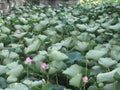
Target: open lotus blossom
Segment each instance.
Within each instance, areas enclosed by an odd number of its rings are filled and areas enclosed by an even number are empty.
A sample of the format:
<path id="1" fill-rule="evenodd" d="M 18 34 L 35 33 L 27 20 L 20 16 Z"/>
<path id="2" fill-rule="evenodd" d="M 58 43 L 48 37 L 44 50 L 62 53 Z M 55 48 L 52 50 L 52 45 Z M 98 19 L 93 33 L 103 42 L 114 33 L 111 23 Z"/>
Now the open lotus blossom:
<path id="1" fill-rule="evenodd" d="M 83 77 L 83 82 L 86 83 L 88 82 L 88 77 L 86 76 Z"/>
<path id="2" fill-rule="evenodd" d="M 40 64 L 40 65 L 42 69 L 46 69 L 47 68 L 47 64 L 43 62 L 43 63 Z"/>
<path id="3" fill-rule="evenodd" d="M 22 32 L 20 30 L 16 30 L 16 31 L 14 32 L 18 34 Z"/>
<path id="4" fill-rule="evenodd" d="M 31 64 L 33 60 L 29 57 L 27 57 L 25 61 L 25 64 Z"/>

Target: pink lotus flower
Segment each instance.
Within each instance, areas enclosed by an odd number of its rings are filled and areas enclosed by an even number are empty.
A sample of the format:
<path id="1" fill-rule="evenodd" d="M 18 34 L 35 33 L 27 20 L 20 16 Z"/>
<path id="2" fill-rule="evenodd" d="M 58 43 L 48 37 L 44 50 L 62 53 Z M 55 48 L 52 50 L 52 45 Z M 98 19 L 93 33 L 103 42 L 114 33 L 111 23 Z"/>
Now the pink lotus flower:
<path id="1" fill-rule="evenodd" d="M 88 82 L 88 77 L 86 76 L 83 77 L 83 82 L 86 83 Z"/>
<path id="2" fill-rule="evenodd" d="M 16 30 L 15 33 L 20 34 L 22 32 L 20 30 Z"/>
<path id="3" fill-rule="evenodd" d="M 40 64 L 40 65 L 42 69 L 46 69 L 47 68 L 47 64 L 43 62 L 43 63 Z"/>
<path id="4" fill-rule="evenodd" d="M 31 64 L 33 60 L 29 57 L 27 57 L 25 61 L 25 64 Z"/>

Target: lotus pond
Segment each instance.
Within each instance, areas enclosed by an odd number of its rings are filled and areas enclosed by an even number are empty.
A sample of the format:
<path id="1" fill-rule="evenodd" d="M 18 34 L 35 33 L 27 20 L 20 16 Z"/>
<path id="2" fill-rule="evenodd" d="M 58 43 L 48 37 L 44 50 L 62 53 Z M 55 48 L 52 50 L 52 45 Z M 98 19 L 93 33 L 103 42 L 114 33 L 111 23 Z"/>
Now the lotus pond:
<path id="1" fill-rule="evenodd" d="M 28 6 L 15 7 L 9 15 L 0 14 L 0 90 L 119 90 L 120 86 L 120 25 L 120 3 L 101 3 L 99 4 L 81 4 L 65 7 L 61 5 L 56 9 L 50 6 L 46 6 L 42 5 L 38 6 L 34 5 L 35 6 L 27 5 Z"/>

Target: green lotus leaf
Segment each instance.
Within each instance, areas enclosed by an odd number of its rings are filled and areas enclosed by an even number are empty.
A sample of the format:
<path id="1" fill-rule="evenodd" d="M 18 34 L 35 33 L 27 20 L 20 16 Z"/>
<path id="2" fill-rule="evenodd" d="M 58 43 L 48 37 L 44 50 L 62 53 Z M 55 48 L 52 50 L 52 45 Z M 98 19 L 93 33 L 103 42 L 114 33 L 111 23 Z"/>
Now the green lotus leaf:
<path id="1" fill-rule="evenodd" d="M 84 23 L 88 21 L 89 19 L 89 17 L 85 16 L 80 19 L 83 23 Z"/>
<path id="2" fill-rule="evenodd" d="M 4 48 L 4 44 L 2 43 L 0 43 L 0 50 Z"/>
<path id="3" fill-rule="evenodd" d="M 10 52 L 9 57 L 11 59 L 18 59 L 19 57 L 19 55 L 18 54 L 14 52 Z"/>
<path id="4" fill-rule="evenodd" d="M 90 71 L 90 75 L 96 75 L 100 73 L 101 72 L 105 72 L 105 69 L 101 68 L 101 66 L 96 65 L 92 67 Z"/>
<path id="5" fill-rule="evenodd" d="M 79 40 L 84 42 L 91 41 L 89 40 L 93 37 L 87 32 L 84 32 L 77 36 L 77 37 Z"/>
<path id="6" fill-rule="evenodd" d="M 120 68 L 117 68 L 113 70 L 112 71 L 103 73 L 99 73 L 97 76 L 97 81 L 98 83 L 105 82 L 109 82 L 107 83 L 114 82 L 115 81 L 114 76 L 114 75 Z"/>
<path id="7" fill-rule="evenodd" d="M 28 31 L 31 27 L 28 25 L 23 25 L 22 28 L 23 30 Z"/>
<path id="8" fill-rule="evenodd" d="M 53 44 L 54 44 L 60 41 L 61 39 L 61 35 L 60 37 L 57 33 L 56 35 L 49 36 L 48 38 L 50 38 L 50 40 L 52 43 Z"/>
<path id="9" fill-rule="evenodd" d="M 113 60 L 110 58 L 100 58 L 98 61 L 98 63 L 102 66 L 106 68 L 108 68 L 118 63 L 116 62 L 118 61 Z"/>
<path id="10" fill-rule="evenodd" d="M 57 44 L 53 44 L 50 48 L 49 46 L 48 51 L 53 50 L 60 50 L 62 47 L 62 43 L 55 43 Z"/>
<path id="11" fill-rule="evenodd" d="M 106 84 L 103 88 L 102 90 L 119 90 L 120 88 L 120 83 L 118 82 L 113 82 L 115 83 Z"/>
<path id="12" fill-rule="evenodd" d="M 52 67 L 55 68 L 54 74 L 55 72 L 57 72 L 61 71 L 61 70 L 66 68 L 67 67 L 65 63 L 61 61 L 52 61 L 49 65 L 49 67 Z M 53 73 L 51 73 L 51 69 L 54 70 L 51 68 L 49 70 L 49 74 L 52 74 L 53 74 Z"/>
<path id="13" fill-rule="evenodd" d="M 28 80 L 30 79 L 25 79 L 22 83 L 26 85 L 31 86 L 33 82 L 34 81 Z"/>
<path id="14" fill-rule="evenodd" d="M 14 26 L 16 30 L 21 30 L 22 29 L 22 25 L 16 25 Z"/>
<path id="15" fill-rule="evenodd" d="M 7 83 L 5 79 L 6 78 L 0 77 L 0 78 L 0 88 L 6 88 L 7 87 Z"/>
<path id="16" fill-rule="evenodd" d="M 49 72 L 49 74 L 53 74 L 57 72 L 58 71 L 57 68 L 53 67 L 50 67 L 49 70 L 48 74 Z"/>
<path id="17" fill-rule="evenodd" d="M 82 78 L 82 74 L 77 74 L 72 78 L 70 79 L 69 84 L 70 85 L 75 86 L 73 87 L 78 87 L 79 89 L 81 82 Z"/>
<path id="18" fill-rule="evenodd" d="M 75 36 L 78 35 L 76 36 L 80 35 L 80 32 L 78 31 L 71 31 L 70 34 Z"/>
<path id="19" fill-rule="evenodd" d="M 34 28 L 34 32 L 35 31 L 39 32 L 43 30 L 41 29 L 44 29 L 47 25 L 49 22 L 46 20 L 42 21 L 39 22 L 41 23 L 36 24 Z"/>
<path id="20" fill-rule="evenodd" d="M 118 69 L 114 75 L 114 78 L 119 81 L 120 81 L 120 69 Z"/>
<path id="21" fill-rule="evenodd" d="M 14 76 L 10 75 L 9 77 L 8 75 L 7 81 L 8 83 L 12 83 L 17 81 L 18 79 Z"/>
<path id="22" fill-rule="evenodd" d="M 40 63 L 44 61 L 45 59 L 46 61 L 47 52 L 45 51 L 39 51 L 37 55 L 33 57 L 34 64 L 31 64 L 30 67 L 33 71 L 39 73 L 40 71 Z"/>
<path id="23" fill-rule="evenodd" d="M 18 38 L 23 38 L 27 33 L 28 32 L 23 32 L 18 34 L 16 33 L 15 33 L 11 36 Z"/>
<path id="24" fill-rule="evenodd" d="M 45 35 L 50 36 L 56 36 L 57 32 L 53 30 L 48 30 L 50 29 L 44 31 L 44 33 Z"/>
<path id="25" fill-rule="evenodd" d="M 63 30 L 64 24 L 58 24 L 60 25 L 56 25 L 55 28 L 56 30 L 63 33 L 64 29 Z"/>
<path id="26" fill-rule="evenodd" d="M 2 26 L 1 29 L 2 32 L 6 34 L 10 34 L 11 30 L 8 28 L 4 26 Z"/>
<path id="27" fill-rule="evenodd" d="M 109 29 L 108 25 L 109 27 L 110 25 L 110 23 L 108 22 L 104 22 L 106 23 L 102 23 L 101 26 L 106 29 Z"/>
<path id="28" fill-rule="evenodd" d="M 110 54 L 112 58 L 118 61 L 120 60 L 120 46 L 117 45 L 113 45 L 113 49 L 112 47 Z"/>
<path id="29" fill-rule="evenodd" d="M 6 67 L 9 67 L 7 68 L 12 69 L 18 66 L 18 62 L 13 62 L 6 65 Z"/>
<path id="30" fill-rule="evenodd" d="M 90 32 L 94 32 L 100 27 L 97 26 L 93 26 L 95 27 L 91 27 L 87 28 L 87 31 Z"/>
<path id="31" fill-rule="evenodd" d="M 76 24 L 76 27 L 80 29 L 81 31 L 85 31 L 88 27 L 87 25 L 83 24 Z"/>
<path id="32" fill-rule="evenodd" d="M 32 86 L 40 86 L 42 84 L 42 80 L 38 80 L 40 81 L 34 81 L 32 84 Z"/>
<path id="33" fill-rule="evenodd" d="M 119 31 L 120 29 L 120 23 L 117 23 L 117 24 L 109 26 L 109 29 L 116 31 Z"/>
<path id="34" fill-rule="evenodd" d="M 45 51 L 39 51 L 39 52 L 34 58 L 33 56 L 33 61 L 36 61 L 34 62 L 38 61 L 42 61 L 46 59 L 47 52 Z M 44 53 L 43 54 L 43 52 L 44 52 Z"/>
<path id="35" fill-rule="evenodd" d="M 6 66 L 0 65 L 0 75 L 5 74 L 8 70 L 8 68 Z"/>
<path id="36" fill-rule="evenodd" d="M 64 71 L 63 70 L 63 74 L 67 75 L 71 77 L 73 77 L 78 74 L 80 73 L 82 68 L 78 65 L 76 64 L 74 64 L 72 65 Z"/>
<path id="37" fill-rule="evenodd" d="M 24 69 L 22 65 L 18 65 L 18 66 L 8 71 L 6 74 L 11 76 L 18 77 L 22 74 Z"/>
<path id="38" fill-rule="evenodd" d="M 34 31 L 40 32 L 41 30 L 42 32 L 42 27 L 40 23 L 38 25 L 37 23 L 34 27 Z"/>
<path id="39" fill-rule="evenodd" d="M 63 60 L 67 60 L 68 58 L 68 56 L 61 52 L 60 51 L 52 50 L 48 55 L 50 60 L 57 60 L 58 61 Z"/>
<path id="40" fill-rule="evenodd" d="M 37 81 L 33 81 L 26 79 L 22 82 L 22 83 L 26 85 L 31 87 L 36 86 L 38 86 L 42 84 L 42 80 Z"/>
<path id="41" fill-rule="evenodd" d="M 97 60 L 103 56 L 107 54 L 108 49 L 104 48 L 102 50 L 102 48 L 99 50 L 89 50 L 86 55 L 86 58 L 90 59 Z"/>
<path id="42" fill-rule="evenodd" d="M 9 58 L 9 50 L 2 50 L 0 53 L 0 55 L 7 58 L 8 56 Z"/>
<path id="43" fill-rule="evenodd" d="M 82 42 L 78 41 L 77 43 L 76 41 L 76 44 L 74 48 L 79 51 L 83 52 L 87 50 L 89 45 L 89 43 L 87 42 Z"/>
<path id="44" fill-rule="evenodd" d="M 64 46 L 68 48 L 73 47 L 73 43 L 72 40 L 73 42 L 72 37 L 67 37 L 69 38 L 64 38 L 66 39 L 61 41 L 62 46 Z"/>
<path id="45" fill-rule="evenodd" d="M 9 89 L 14 90 L 28 90 L 27 86 L 23 85 L 25 84 L 19 83 L 12 83 L 14 84 L 10 84 L 8 87 Z"/>
<path id="46" fill-rule="evenodd" d="M 87 89 L 90 90 L 98 90 L 100 89 L 96 86 L 91 86 Z"/>
<path id="47" fill-rule="evenodd" d="M 13 59 L 11 59 L 8 57 L 3 60 L 3 64 L 7 65 L 8 64 L 13 62 Z"/>
<path id="48" fill-rule="evenodd" d="M 32 45 L 32 43 L 34 39 L 33 38 L 29 38 L 25 37 L 24 39 L 27 46 L 29 46 L 31 43 Z"/>
<path id="49" fill-rule="evenodd" d="M 79 60 L 82 59 L 81 53 L 76 51 L 72 52 L 67 52 L 66 54 L 69 58 L 70 59 L 66 62 L 69 63 L 74 63 L 74 62 Z"/>
<path id="50" fill-rule="evenodd" d="M 13 89 L 9 89 L 9 88 L 4 89 L 4 90 L 13 90 Z M 3 90 L 3 89 L 2 90 Z"/>
<path id="51" fill-rule="evenodd" d="M 5 40 L 6 40 L 8 36 L 6 35 L 8 34 L 0 33 L 0 41 Z"/>
<path id="52" fill-rule="evenodd" d="M 39 34 L 38 38 L 42 41 L 44 41 L 48 38 L 46 37 L 48 36 Z"/>
<path id="53" fill-rule="evenodd" d="M 24 53 L 25 51 L 25 54 L 37 51 L 39 50 L 41 43 L 39 39 L 35 39 L 37 40 L 33 41 L 33 43 L 26 48 L 25 47 Z"/>
<path id="54" fill-rule="evenodd" d="M 64 90 L 71 90 L 73 89 L 68 89 L 64 88 Z"/>

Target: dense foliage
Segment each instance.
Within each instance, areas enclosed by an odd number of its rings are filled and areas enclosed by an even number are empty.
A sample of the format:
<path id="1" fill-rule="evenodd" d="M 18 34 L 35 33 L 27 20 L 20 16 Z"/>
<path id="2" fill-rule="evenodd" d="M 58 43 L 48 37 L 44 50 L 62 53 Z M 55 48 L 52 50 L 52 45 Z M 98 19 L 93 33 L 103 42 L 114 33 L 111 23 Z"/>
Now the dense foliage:
<path id="1" fill-rule="evenodd" d="M 101 3 L 99 4 L 80 4 L 68 7 L 64 7 L 61 5 L 56 9 L 49 6 L 43 6 L 45 5 L 37 6 L 23 6 L 14 8 L 11 14 L 5 16 L 1 14 L 0 19 L 0 80 L 0 90 L 29 90 L 46 90 L 119 90 L 120 78 L 120 3 Z"/>

